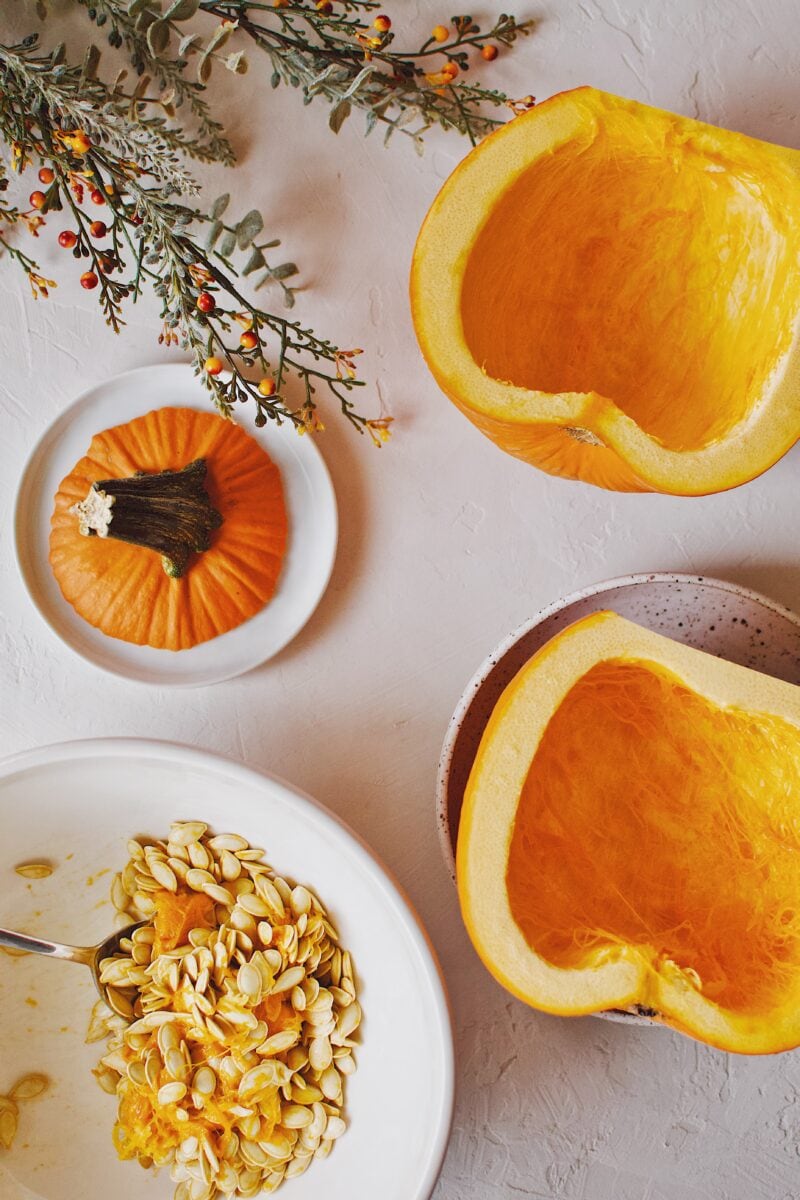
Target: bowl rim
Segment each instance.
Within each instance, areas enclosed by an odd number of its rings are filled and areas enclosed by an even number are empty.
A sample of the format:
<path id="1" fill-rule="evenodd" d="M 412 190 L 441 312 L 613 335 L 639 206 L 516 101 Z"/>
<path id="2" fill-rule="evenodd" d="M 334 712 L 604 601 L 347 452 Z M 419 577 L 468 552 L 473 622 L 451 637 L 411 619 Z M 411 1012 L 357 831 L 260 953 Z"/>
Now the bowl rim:
<path id="1" fill-rule="evenodd" d="M 437 834 L 446 869 L 454 886 L 456 882 L 456 865 L 448 811 L 449 776 L 459 731 L 476 692 L 512 647 L 539 624 L 574 604 L 611 590 L 653 582 L 701 585 L 731 593 L 763 606 L 800 628 L 800 615 L 754 589 L 712 576 L 690 573 L 657 571 L 630 573 L 588 585 L 550 603 L 514 628 L 487 654 L 467 682 L 447 725 L 439 757 L 435 789 L 435 813 Z"/>
<path id="2" fill-rule="evenodd" d="M 177 763 L 227 774 L 231 777 L 258 787 L 266 781 L 284 793 L 284 798 L 308 811 L 311 818 L 333 827 L 351 838 L 361 864 L 377 887 L 381 889 L 415 947 L 430 991 L 433 1008 L 431 1016 L 439 1028 L 443 1064 L 441 1113 L 417 1189 L 407 1200 L 429 1200 L 441 1172 L 450 1138 L 455 1108 L 455 1049 L 453 1015 L 445 977 L 434 946 L 420 916 L 404 889 L 378 855 L 342 817 L 299 787 L 271 771 L 246 764 L 231 756 L 173 740 L 128 736 L 113 736 L 63 741 L 18 751 L 0 758 L 0 784 L 7 778 L 42 766 L 87 759 L 137 755 L 173 764 Z"/>

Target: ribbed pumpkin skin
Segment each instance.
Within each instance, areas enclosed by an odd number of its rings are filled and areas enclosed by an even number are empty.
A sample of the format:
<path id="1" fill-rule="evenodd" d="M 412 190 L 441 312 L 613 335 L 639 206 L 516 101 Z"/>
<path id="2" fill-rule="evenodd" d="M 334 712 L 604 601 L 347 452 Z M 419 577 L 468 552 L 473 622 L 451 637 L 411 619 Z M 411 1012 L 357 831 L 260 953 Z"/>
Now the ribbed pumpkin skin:
<path id="1" fill-rule="evenodd" d="M 238 426 L 215 414 L 180 408 L 163 408 L 94 436 L 88 452 L 58 487 L 51 524 L 50 562 L 63 596 L 85 620 L 108 635 L 131 643 L 176 651 L 186 649 L 229 631 L 259 612 L 275 593 L 287 544 L 288 526 L 280 473 L 264 450 Z M 147 549 L 113 540 L 82 536 L 70 507 L 85 497 L 92 483 L 98 479 L 127 477 L 138 471 L 155 472 L 180 469 L 199 457 L 207 460 L 206 486 L 211 503 L 223 516 L 223 524 L 213 535 L 210 549 L 194 557 L 184 577 L 175 580 L 164 573 L 159 555 Z"/>

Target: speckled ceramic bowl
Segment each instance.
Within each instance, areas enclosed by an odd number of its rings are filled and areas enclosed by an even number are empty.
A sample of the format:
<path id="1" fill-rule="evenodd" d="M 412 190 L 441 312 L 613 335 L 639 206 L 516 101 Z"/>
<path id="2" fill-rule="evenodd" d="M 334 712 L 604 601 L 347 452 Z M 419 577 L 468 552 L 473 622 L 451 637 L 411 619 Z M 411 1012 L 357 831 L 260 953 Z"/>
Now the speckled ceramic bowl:
<path id="1" fill-rule="evenodd" d="M 588 587 L 548 606 L 509 635 L 487 657 L 465 688 L 448 726 L 440 758 L 436 790 L 437 821 L 442 851 L 451 876 L 455 882 L 455 850 L 462 803 L 469 774 L 487 721 L 504 688 L 523 665 L 557 632 L 578 620 L 598 611 L 610 610 L 649 629 L 723 658 L 800 685 L 800 616 L 757 593 L 735 584 L 701 576 L 658 573 L 624 576 Z M 645 1016 L 615 1011 L 596 1015 L 623 1021 L 645 1023 Z"/>

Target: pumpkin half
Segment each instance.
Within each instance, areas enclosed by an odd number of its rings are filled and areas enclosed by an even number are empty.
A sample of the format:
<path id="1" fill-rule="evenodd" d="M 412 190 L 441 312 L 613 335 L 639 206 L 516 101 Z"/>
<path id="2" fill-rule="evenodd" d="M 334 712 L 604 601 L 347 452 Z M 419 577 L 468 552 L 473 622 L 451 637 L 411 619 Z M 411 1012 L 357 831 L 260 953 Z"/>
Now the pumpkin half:
<path id="1" fill-rule="evenodd" d="M 274 594 L 287 545 L 287 519 L 279 470 L 259 444 L 240 427 L 214 413 L 182 408 L 162 408 L 94 436 L 88 451 L 59 486 L 51 523 L 50 564 L 64 597 L 85 620 L 108 635 L 132 643 L 177 651 L 187 649 L 236 627 L 260 611 Z M 211 504 L 221 517 L 221 525 L 211 533 L 209 548 L 192 557 L 185 574 L 175 579 L 166 574 L 159 554 L 145 547 L 105 537 L 83 536 L 73 508 L 84 501 L 92 484 L 99 480 L 127 478 L 139 472 L 179 471 L 199 459 L 206 460 L 205 487 Z"/>
<path id="2" fill-rule="evenodd" d="M 496 131 L 467 156 L 444 185 L 425 220 L 414 253 L 411 281 L 412 314 L 423 355 L 441 388 L 480 430 L 506 451 L 551 473 L 618 490 L 702 495 L 736 486 L 764 472 L 800 438 L 800 153 L 584 87 L 554 96 Z"/>
<path id="3" fill-rule="evenodd" d="M 718 659 L 640 628 L 609 612 L 585 618 L 547 643 L 514 678 L 498 702 L 481 741 L 465 794 L 457 847 L 457 877 L 463 916 L 473 942 L 487 967 L 507 989 L 534 1007 L 568 1016 L 639 1005 L 664 1023 L 720 1048 L 746 1053 L 771 1053 L 800 1045 L 800 688 Z"/>

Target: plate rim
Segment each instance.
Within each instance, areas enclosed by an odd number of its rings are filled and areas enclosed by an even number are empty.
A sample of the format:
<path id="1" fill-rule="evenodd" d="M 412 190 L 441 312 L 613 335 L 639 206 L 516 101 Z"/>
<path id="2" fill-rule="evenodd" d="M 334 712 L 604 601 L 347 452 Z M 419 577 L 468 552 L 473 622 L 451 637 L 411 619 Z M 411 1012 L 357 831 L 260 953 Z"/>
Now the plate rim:
<path id="1" fill-rule="evenodd" d="M 539 624 L 574 604 L 616 588 L 638 586 L 645 583 L 675 583 L 713 588 L 737 595 L 763 606 L 800 628 L 800 615 L 754 589 L 712 576 L 682 572 L 656 571 L 630 573 L 598 582 L 573 591 L 562 598 L 553 601 L 519 624 L 489 651 L 467 682 L 448 722 L 439 756 L 435 788 L 435 811 L 437 835 L 445 866 L 451 881 L 455 885 L 455 857 L 452 842 L 447 801 L 450 769 L 459 730 L 476 692 L 515 644 Z"/>
<path id="2" fill-rule="evenodd" d="M 25 522 L 22 502 L 26 492 L 35 486 L 29 480 L 32 470 L 46 450 L 46 443 L 55 436 L 56 442 L 78 409 L 86 407 L 107 388 L 145 372 L 172 372 L 195 375 L 190 361 L 147 363 L 110 375 L 80 392 L 42 431 L 25 458 L 15 488 L 12 513 L 14 562 L 26 595 L 36 613 L 60 644 L 83 661 L 105 674 L 145 687 L 194 688 L 210 686 L 238 677 L 262 665 L 278 654 L 295 639 L 314 614 L 329 586 L 335 564 L 338 547 L 339 521 L 337 497 L 328 465 L 313 438 L 307 437 L 303 449 L 315 462 L 322 484 L 328 494 L 331 536 L 318 593 L 299 625 L 269 654 L 246 665 L 208 670 L 202 679 L 170 678 L 167 673 L 155 680 L 128 672 L 122 664 L 113 665 L 87 653 L 62 635 L 37 598 L 33 580 L 25 566 L 25 553 L 22 547 L 22 532 Z M 159 405 L 143 402 L 141 416 L 157 407 L 185 407 L 167 403 Z M 261 445 L 260 430 L 244 430 Z M 241 628 L 266 610 L 267 604 L 259 612 L 235 628 Z M 207 411 L 216 412 L 210 396 Z M 107 641 L 113 644 L 117 640 L 105 634 Z"/>
<path id="3" fill-rule="evenodd" d="M 336 813 L 311 795 L 282 777 L 259 767 L 253 767 L 230 756 L 177 741 L 125 736 L 75 739 L 24 749 L 0 758 L 0 787 L 6 779 L 23 771 L 84 759 L 112 759 L 124 752 L 130 755 L 135 749 L 157 760 L 220 771 L 260 787 L 271 784 L 284 794 L 287 800 L 313 812 L 316 818 L 350 839 L 371 880 L 381 887 L 410 937 L 425 972 L 425 978 L 432 996 L 443 1060 L 442 1099 L 437 1127 L 417 1190 L 407 1200 L 430 1200 L 443 1166 L 453 1124 L 455 1103 L 455 1044 L 452 1008 L 444 974 L 432 941 L 414 905 L 392 872 L 358 832 Z"/>

